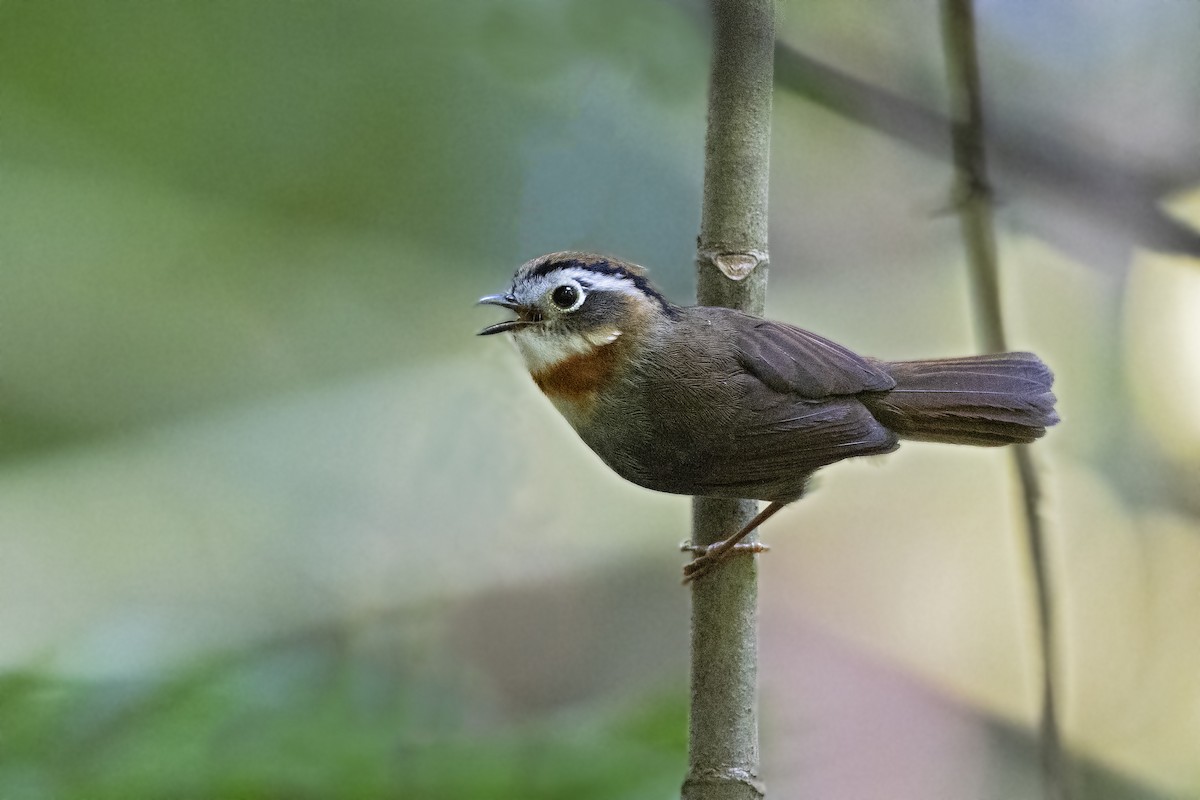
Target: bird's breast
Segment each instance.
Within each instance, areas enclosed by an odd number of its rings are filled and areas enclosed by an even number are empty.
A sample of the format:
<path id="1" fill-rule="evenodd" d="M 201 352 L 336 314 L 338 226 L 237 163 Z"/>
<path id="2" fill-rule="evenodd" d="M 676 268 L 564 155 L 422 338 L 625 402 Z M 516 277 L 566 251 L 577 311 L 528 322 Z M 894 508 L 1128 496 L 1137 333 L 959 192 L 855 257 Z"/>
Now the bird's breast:
<path id="1" fill-rule="evenodd" d="M 565 404 L 576 411 L 588 411 L 594 404 L 598 395 L 614 378 L 619 366 L 621 348 L 614 343 L 571 355 L 553 364 L 531 372 L 532 377 L 537 387 L 561 408 Z"/>

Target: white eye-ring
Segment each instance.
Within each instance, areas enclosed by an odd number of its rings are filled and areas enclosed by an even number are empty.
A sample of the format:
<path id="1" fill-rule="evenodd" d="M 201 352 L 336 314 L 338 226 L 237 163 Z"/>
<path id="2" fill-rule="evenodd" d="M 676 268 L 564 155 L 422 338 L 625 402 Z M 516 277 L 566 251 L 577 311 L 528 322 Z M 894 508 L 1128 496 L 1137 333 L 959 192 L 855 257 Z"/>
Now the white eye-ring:
<path id="1" fill-rule="evenodd" d="M 556 307 L 566 312 L 574 311 L 581 306 L 585 298 L 585 293 L 579 283 L 573 280 L 556 286 L 550 293 L 550 300 Z"/>

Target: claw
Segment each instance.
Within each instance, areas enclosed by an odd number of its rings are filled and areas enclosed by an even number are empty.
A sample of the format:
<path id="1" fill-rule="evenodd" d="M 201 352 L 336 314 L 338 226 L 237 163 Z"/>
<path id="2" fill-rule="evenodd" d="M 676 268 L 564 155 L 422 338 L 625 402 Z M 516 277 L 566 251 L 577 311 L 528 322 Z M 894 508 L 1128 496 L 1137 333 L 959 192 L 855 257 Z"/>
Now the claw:
<path id="1" fill-rule="evenodd" d="M 701 556 L 705 555 L 715 550 L 722 543 L 720 542 L 706 546 L 696 545 L 692 544 L 690 540 L 685 540 L 680 543 L 679 548 L 680 552 L 689 552 Z M 742 553 L 758 553 L 767 552 L 771 549 L 769 545 L 761 542 L 742 542 L 734 545 L 730 550 Z"/>
<path id="2" fill-rule="evenodd" d="M 703 548 L 692 545 L 686 542 L 680 546 L 682 550 L 700 553 L 698 557 L 684 567 L 684 584 L 704 575 L 718 563 L 734 552 L 747 552 L 752 553 L 763 552 L 768 548 L 757 542 L 745 543 L 741 541 L 786 504 L 779 501 L 773 501 L 757 514 L 737 532 L 725 539 Z"/>
<path id="3" fill-rule="evenodd" d="M 682 584 L 686 584 L 705 575 L 722 562 L 732 555 L 741 554 L 751 555 L 770 551 L 769 545 L 760 542 L 738 543 L 723 551 L 718 549 L 724 542 L 720 542 L 707 546 L 697 546 L 685 541 L 680 546 L 680 550 L 697 554 L 697 558 L 683 566 L 684 579 Z"/>

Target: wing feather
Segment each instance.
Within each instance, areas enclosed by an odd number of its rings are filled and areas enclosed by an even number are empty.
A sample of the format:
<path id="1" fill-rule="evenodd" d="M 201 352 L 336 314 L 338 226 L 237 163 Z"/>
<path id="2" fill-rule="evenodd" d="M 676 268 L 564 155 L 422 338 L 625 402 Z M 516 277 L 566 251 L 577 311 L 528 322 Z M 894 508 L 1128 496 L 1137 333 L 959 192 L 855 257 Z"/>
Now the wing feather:
<path id="1" fill-rule="evenodd" d="M 890 452 L 898 446 L 897 436 L 874 417 L 856 395 L 893 389 L 896 381 L 875 362 L 808 331 L 721 308 L 691 307 L 682 312 L 698 317 L 705 336 L 719 336 L 732 345 L 737 369 L 690 391 L 679 390 L 693 385 L 674 374 L 675 360 L 654 373 L 670 375 L 670 391 L 657 392 L 659 398 L 669 394 L 673 413 L 662 416 L 673 426 L 659 441 L 694 440 L 699 446 L 671 467 L 666 462 L 677 455 L 673 449 L 660 447 L 645 456 L 663 466 L 657 473 L 671 475 L 670 480 L 658 482 L 653 488 L 719 497 L 744 497 L 785 502 L 799 498 L 810 475 L 819 468 L 850 457 Z M 703 346 L 694 335 L 675 352 Z M 702 420 L 693 415 L 703 411 Z"/>
<path id="2" fill-rule="evenodd" d="M 704 310 L 721 315 L 734 335 L 734 345 L 740 366 L 777 392 L 794 394 L 807 399 L 856 394 L 865 391 L 886 391 L 895 387 L 895 380 L 876 363 L 816 334 L 787 324 L 758 319 L 735 311 L 714 308 Z"/>

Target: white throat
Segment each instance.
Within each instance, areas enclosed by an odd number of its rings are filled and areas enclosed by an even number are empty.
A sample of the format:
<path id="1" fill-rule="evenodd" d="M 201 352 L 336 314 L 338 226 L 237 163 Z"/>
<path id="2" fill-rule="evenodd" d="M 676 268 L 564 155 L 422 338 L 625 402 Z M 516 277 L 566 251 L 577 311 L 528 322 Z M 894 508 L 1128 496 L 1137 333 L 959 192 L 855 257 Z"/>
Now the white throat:
<path id="1" fill-rule="evenodd" d="M 528 370 L 535 374 L 557 366 L 571 358 L 589 354 L 617 340 L 623 333 L 618 329 L 607 329 L 585 334 L 541 330 L 537 325 L 513 331 L 513 338 Z"/>

